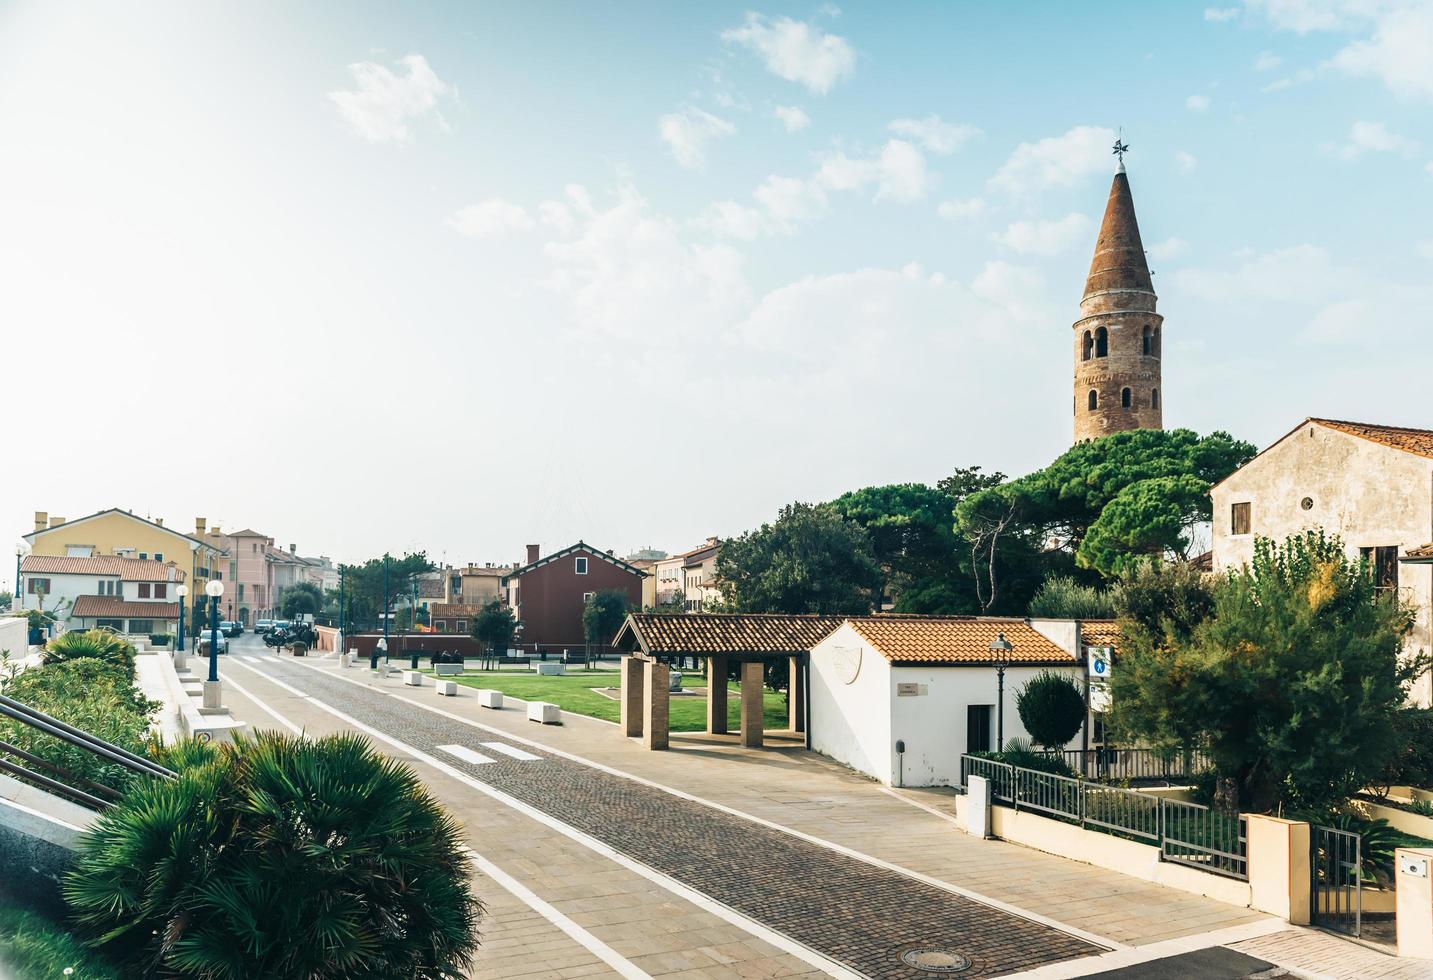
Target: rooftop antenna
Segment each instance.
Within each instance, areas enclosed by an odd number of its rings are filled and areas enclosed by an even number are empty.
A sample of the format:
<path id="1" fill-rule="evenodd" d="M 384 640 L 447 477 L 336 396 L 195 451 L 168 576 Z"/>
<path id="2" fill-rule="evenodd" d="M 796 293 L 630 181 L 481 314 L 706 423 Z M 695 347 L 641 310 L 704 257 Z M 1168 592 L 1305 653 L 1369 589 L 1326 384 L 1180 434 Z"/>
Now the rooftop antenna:
<path id="1" fill-rule="evenodd" d="M 1116 142 L 1113 146 L 1112 152 L 1118 159 L 1117 173 L 1125 173 L 1125 168 L 1123 162 L 1123 156 L 1130 148 L 1128 144 L 1122 141 L 1122 127 L 1120 127 Z"/>

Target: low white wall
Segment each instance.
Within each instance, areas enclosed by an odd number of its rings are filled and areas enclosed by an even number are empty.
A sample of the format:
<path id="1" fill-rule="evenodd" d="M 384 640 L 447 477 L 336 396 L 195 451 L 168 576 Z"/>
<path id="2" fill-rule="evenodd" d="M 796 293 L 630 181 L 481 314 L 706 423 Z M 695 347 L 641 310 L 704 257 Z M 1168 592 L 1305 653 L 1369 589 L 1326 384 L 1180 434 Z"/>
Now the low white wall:
<path id="1" fill-rule="evenodd" d="M 1391 827 L 1402 832 L 1427 839 L 1433 839 L 1433 818 L 1427 817 L 1398 808 L 1362 800 L 1350 800 L 1350 806 L 1368 819 L 1385 819 Z"/>
<path id="2" fill-rule="evenodd" d="M 992 807 L 992 832 L 998 838 L 1073 860 L 1104 868 L 1144 880 L 1243 907 L 1250 907 L 1251 893 L 1249 883 L 1201 871 L 1185 865 L 1161 861 L 1159 848 L 1088 830 L 1027 811 L 1018 811 L 1004 805 Z"/>
<path id="3" fill-rule="evenodd" d="M 5 617 L 0 619 L 0 651 L 9 651 L 9 656 L 14 659 L 22 659 L 26 656 L 28 649 L 28 619 Z"/>

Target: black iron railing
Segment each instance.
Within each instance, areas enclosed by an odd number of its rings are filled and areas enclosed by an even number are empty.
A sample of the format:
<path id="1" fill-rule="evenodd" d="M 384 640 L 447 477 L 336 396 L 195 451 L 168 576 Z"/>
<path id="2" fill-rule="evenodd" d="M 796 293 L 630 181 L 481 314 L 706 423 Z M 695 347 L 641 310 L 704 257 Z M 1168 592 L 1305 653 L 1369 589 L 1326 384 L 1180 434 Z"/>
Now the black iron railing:
<path id="1" fill-rule="evenodd" d="M 74 773 L 27 750 L 6 741 L 0 741 L 0 760 L 0 770 L 74 802 L 102 811 L 120 798 L 120 791 Z M 99 738 L 5 695 L 0 695 L 0 717 L 8 718 L 67 743 L 130 772 L 149 778 L 175 778 L 177 774 L 171 770 L 128 750 Z"/>

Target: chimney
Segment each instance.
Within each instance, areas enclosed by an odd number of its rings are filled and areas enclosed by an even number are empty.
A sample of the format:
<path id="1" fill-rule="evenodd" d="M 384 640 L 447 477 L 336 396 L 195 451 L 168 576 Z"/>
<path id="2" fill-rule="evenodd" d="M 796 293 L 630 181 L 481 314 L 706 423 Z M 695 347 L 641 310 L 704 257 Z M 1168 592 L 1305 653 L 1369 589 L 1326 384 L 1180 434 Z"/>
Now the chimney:
<path id="1" fill-rule="evenodd" d="M 720 543 L 720 538 L 716 536 L 710 536 L 706 539 L 708 546 L 714 546 Z"/>
<path id="2" fill-rule="evenodd" d="M 210 535 L 215 538 L 221 537 L 221 531 L 220 526 L 216 524 L 210 530 Z"/>
<path id="3" fill-rule="evenodd" d="M 45 530 L 48 526 L 48 514 L 45 512 L 35 512 L 34 517 L 34 530 L 37 531 Z"/>
<path id="4" fill-rule="evenodd" d="M 540 545 L 536 544 L 529 544 L 526 546 L 527 554 L 527 559 L 526 564 L 532 564 L 538 561 L 540 557 Z"/>
<path id="5" fill-rule="evenodd" d="M 195 522 L 196 531 L 194 536 L 202 539 L 206 530 L 206 518 L 202 517 L 196 517 Z"/>
<path id="6" fill-rule="evenodd" d="M 154 523 L 162 528 L 164 526 L 164 522 L 163 518 L 155 518 Z"/>
<path id="7" fill-rule="evenodd" d="M 297 549 L 296 544 L 291 543 L 289 549 L 290 553 L 297 555 Z"/>
<path id="8" fill-rule="evenodd" d="M 49 527 L 52 528 L 58 527 L 64 524 L 66 519 L 60 516 L 51 516 L 49 522 Z"/>

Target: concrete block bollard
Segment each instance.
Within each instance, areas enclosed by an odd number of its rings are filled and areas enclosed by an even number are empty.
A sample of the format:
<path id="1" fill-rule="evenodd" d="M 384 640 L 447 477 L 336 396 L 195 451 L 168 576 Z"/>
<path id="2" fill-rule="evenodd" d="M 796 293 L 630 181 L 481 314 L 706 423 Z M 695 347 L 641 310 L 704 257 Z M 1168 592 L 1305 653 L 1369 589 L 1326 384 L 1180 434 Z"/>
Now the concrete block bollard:
<path id="1" fill-rule="evenodd" d="M 501 691 L 486 689 L 481 689 L 477 692 L 480 707 L 495 709 L 502 709 L 504 705 L 504 697 Z"/>
<path id="2" fill-rule="evenodd" d="M 528 703 L 527 716 L 529 721 L 534 721 L 544 724 L 561 724 L 561 712 L 559 706 L 546 702 L 534 701 Z"/>
<path id="3" fill-rule="evenodd" d="M 457 696 L 459 684 L 455 681 L 449 680 L 436 680 L 435 685 L 438 694 L 442 696 Z"/>
<path id="4" fill-rule="evenodd" d="M 421 687 L 423 683 L 423 675 L 420 671 L 408 670 L 402 672 L 403 682 L 406 686 Z"/>

